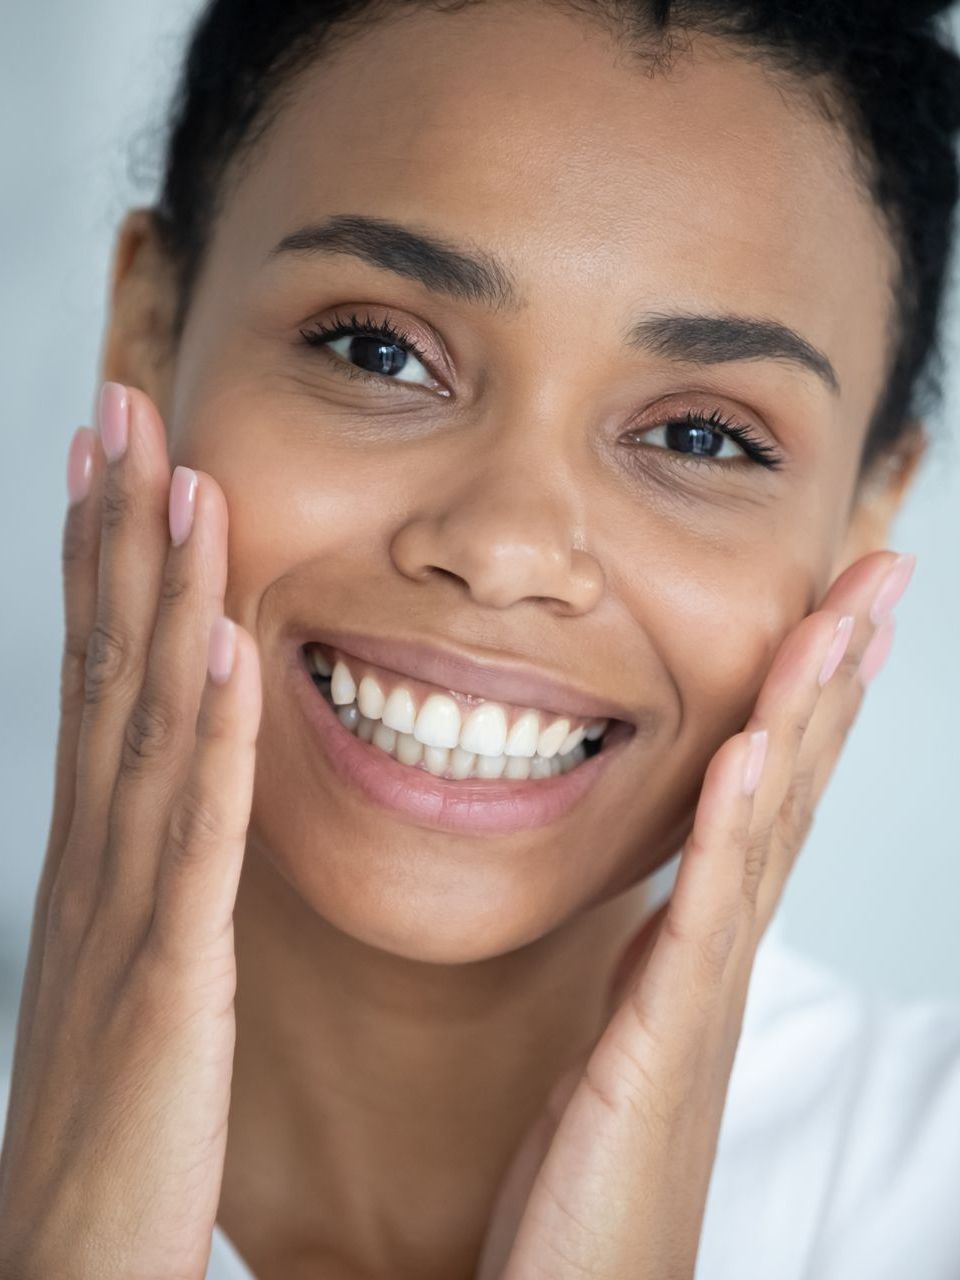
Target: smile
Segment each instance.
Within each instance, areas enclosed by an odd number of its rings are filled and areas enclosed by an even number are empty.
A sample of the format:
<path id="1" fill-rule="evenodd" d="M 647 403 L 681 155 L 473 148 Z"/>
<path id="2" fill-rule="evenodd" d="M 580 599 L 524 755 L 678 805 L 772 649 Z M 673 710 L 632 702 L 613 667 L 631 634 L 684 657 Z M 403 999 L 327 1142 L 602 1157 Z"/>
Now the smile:
<path id="1" fill-rule="evenodd" d="M 539 695 L 550 707 L 490 698 L 427 681 L 371 661 L 381 642 L 364 640 L 364 658 L 334 644 L 311 641 L 297 646 L 292 667 L 297 695 L 336 775 L 375 802 L 423 825 L 449 831 L 502 834 L 555 821 L 586 795 L 635 731 L 633 723 L 612 716 L 586 713 L 608 708 L 606 702 L 569 690 L 570 711 L 563 711 L 563 691 L 554 681 L 530 676 L 531 699 Z M 403 651 L 393 643 L 381 653 L 400 665 L 398 654 L 405 651 L 408 666 L 446 681 L 454 672 L 443 657 L 412 649 Z M 461 667 L 464 683 L 475 688 L 499 685 L 517 695 L 523 686 L 516 673 Z"/>

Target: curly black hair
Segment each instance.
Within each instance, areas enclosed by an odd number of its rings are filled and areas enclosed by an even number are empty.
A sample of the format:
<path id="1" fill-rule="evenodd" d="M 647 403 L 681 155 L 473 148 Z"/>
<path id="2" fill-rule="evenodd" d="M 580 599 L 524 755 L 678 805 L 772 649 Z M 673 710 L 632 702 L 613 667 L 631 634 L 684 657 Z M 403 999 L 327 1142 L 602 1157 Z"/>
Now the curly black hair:
<path id="1" fill-rule="evenodd" d="M 952 257 L 959 174 L 954 139 L 960 127 L 960 57 L 941 21 L 952 5 L 934 0 L 539 0 L 596 21 L 655 71 L 669 66 L 682 40 L 698 32 L 730 40 L 744 53 L 805 92 L 826 119 L 848 131 L 860 183 L 884 219 L 900 263 L 892 299 L 885 380 L 866 433 L 860 474 L 897 442 L 913 420 L 923 420 L 942 403 L 944 295 Z M 231 169 L 248 152 L 282 107 L 285 92 L 299 72 L 349 38 L 352 32 L 411 3 L 451 13 L 483 0 L 210 0 L 195 23 L 169 115 L 161 191 L 155 209 L 158 231 L 178 271 L 177 336 L 182 330 L 194 284 Z"/>

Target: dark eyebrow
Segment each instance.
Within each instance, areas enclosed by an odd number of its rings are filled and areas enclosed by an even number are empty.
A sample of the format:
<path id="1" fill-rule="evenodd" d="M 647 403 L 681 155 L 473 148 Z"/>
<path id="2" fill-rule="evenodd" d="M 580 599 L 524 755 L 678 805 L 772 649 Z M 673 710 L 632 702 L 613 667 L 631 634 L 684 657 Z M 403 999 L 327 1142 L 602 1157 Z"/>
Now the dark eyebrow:
<path id="1" fill-rule="evenodd" d="M 284 237 L 268 254 L 268 261 L 284 253 L 342 253 L 355 256 L 375 267 L 413 279 L 427 288 L 462 301 L 481 304 L 494 309 L 521 310 L 525 303 L 514 277 L 505 264 L 489 253 L 457 246 L 441 238 L 390 220 L 359 214 L 343 214 L 301 228 Z M 840 381 L 828 357 L 796 331 L 773 319 L 724 313 L 713 314 L 649 312 L 628 327 L 624 339 L 626 346 L 678 362 L 709 365 L 745 360 L 772 359 L 792 363 L 816 374 L 835 396 L 840 392 Z"/>

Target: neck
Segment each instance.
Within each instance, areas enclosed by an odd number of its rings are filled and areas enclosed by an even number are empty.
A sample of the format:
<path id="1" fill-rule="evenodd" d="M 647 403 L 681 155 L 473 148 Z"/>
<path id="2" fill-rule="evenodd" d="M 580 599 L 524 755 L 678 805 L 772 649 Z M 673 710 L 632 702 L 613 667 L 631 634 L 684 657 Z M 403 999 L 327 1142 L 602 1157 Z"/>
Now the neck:
<path id="1" fill-rule="evenodd" d="M 235 912 L 238 982 L 236 1000 L 237 1035 L 225 1171 L 218 1221 L 259 1280 L 322 1275 L 331 1279 L 472 1276 L 497 1186 L 516 1147 L 559 1075 L 591 1046 L 603 1027 L 609 978 L 624 945 L 650 911 L 646 882 L 582 913 L 541 939 L 504 955 L 461 965 L 434 964 L 398 957 L 340 932 L 311 910 L 254 844 L 247 851 Z"/>

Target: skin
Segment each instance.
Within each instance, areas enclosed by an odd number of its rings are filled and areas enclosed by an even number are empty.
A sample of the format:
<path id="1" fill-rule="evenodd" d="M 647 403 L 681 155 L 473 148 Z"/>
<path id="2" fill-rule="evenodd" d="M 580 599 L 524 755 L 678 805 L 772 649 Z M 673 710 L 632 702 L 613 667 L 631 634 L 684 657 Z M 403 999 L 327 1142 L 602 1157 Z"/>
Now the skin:
<path id="1" fill-rule="evenodd" d="M 234 918 L 238 967 L 236 1053 L 219 1221 L 261 1280 L 276 1276 L 470 1276 L 503 1167 L 556 1079 L 595 1039 L 606 1017 L 606 987 L 621 949 L 648 912 L 647 877 L 681 847 L 711 755 L 746 722 L 777 648 L 848 564 L 882 547 L 925 447 L 920 424 L 859 489 L 855 482 L 868 416 L 882 382 L 893 250 L 850 173 L 845 141 L 728 48 L 697 37 L 674 76 L 647 78 L 595 28 L 546 7 L 487 5 L 452 15 L 413 12 L 372 26 L 328 63 L 308 70 L 225 202 L 181 343 L 169 350 L 175 283 L 142 210 L 131 212 L 119 233 L 103 377 L 144 389 L 161 411 L 171 460 L 216 477 L 230 514 L 225 611 L 256 638 L 264 688 L 251 823 Z M 281 647 L 292 624 L 446 641 L 461 652 L 520 661 L 625 704 L 645 726 L 578 808 L 551 826 L 490 841 L 420 829 L 347 793 L 323 764 L 280 681 Z M 526 300 L 515 314 L 454 301 L 344 255 L 262 263 L 272 245 L 300 225 L 346 211 L 395 218 L 502 256 Z M 697 368 L 623 350 L 620 333 L 640 309 L 685 307 L 777 317 L 830 356 L 843 390 L 835 399 L 811 376 L 780 362 L 756 361 Z M 360 308 L 415 332 L 453 394 L 348 380 L 297 334 L 309 321 Z M 661 446 L 618 443 L 627 427 L 653 428 L 691 405 L 742 420 L 786 458 L 779 473 L 749 462 L 685 465 Z"/>

